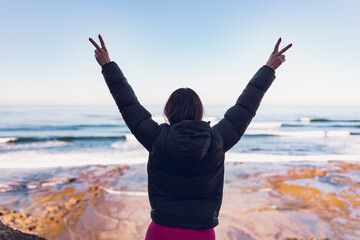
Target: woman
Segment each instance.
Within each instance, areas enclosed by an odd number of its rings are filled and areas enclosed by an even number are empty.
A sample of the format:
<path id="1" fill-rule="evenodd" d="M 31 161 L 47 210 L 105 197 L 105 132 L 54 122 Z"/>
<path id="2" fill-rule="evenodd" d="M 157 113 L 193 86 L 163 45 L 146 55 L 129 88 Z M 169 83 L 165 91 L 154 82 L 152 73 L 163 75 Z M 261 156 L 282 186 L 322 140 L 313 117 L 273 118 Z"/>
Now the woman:
<path id="1" fill-rule="evenodd" d="M 224 154 L 239 141 L 254 116 L 263 96 L 275 78 L 275 71 L 285 60 L 284 52 L 293 45 L 290 44 L 280 51 L 278 50 L 281 40 L 279 39 L 266 65 L 260 68 L 248 84 L 234 106 L 227 111 L 221 121 L 212 127 L 206 122 L 202 121 L 203 107 L 199 97 L 194 91 L 188 88 L 181 88 L 172 93 L 165 106 L 164 113 L 168 123 L 159 124 L 152 120 L 151 115 L 138 101 L 132 88 L 115 62 L 111 62 L 102 37 L 99 34 L 100 48 L 93 39 L 89 39 L 95 47 L 95 58 L 102 67 L 102 72 L 111 93 L 127 125 L 136 138 L 149 151 L 149 156 L 147 168 L 148 176 L 148 189 L 152 221 L 147 231 L 146 240 L 178 240 L 182 239 L 215 240 L 214 228 L 218 223 L 218 217 L 222 199 L 224 179 Z"/>

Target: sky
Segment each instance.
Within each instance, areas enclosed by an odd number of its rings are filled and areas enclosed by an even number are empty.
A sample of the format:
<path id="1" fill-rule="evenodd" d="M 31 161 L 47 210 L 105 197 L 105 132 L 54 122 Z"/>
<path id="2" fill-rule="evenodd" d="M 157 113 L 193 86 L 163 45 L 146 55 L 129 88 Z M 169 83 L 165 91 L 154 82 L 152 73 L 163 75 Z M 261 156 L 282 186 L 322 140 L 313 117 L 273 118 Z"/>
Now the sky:
<path id="1" fill-rule="evenodd" d="M 190 87 L 197 92 L 205 105 L 224 105 L 233 104 L 255 72 L 266 63 L 278 38 L 282 37 L 281 48 L 292 42 L 292 47 L 285 53 L 287 61 L 276 70 L 276 79 L 264 97 L 263 104 L 274 105 L 360 105 L 360 78 L 358 72 L 360 65 L 360 0 L 337 1 L 327 0 L 280 1 L 256 0 L 162 0 L 96 1 L 14 0 L 8 1 L 0 0 L 0 44 L 2 48 L 0 55 L 0 105 L 92 105 L 113 104 L 113 100 L 102 77 L 101 70 L 94 57 L 94 48 L 88 40 L 89 36 L 97 40 L 99 32 L 103 37 L 112 60 L 118 64 L 134 89 L 141 103 L 145 105 L 163 105 L 174 90 L 181 87 Z"/>

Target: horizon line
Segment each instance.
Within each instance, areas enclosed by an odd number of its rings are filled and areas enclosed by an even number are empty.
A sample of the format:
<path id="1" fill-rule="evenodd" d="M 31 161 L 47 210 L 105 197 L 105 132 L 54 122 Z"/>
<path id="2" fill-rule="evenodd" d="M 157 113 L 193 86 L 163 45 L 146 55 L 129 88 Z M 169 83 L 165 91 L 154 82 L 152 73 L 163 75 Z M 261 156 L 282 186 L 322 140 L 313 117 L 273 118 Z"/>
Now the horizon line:
<path id="1" fill-rule="evenodd" d="M 43 107 L 49 106 L 54 106 L 52 107 L 60 106 L 58 107 L 67 106 L 115 106 L 116 108 L 116 104 L 65 104 L 1 104 L 0 102 L 0 107 L 9 106 L 37 106 L 45 106 Z M 306 107 L 313 106 L 320 106 L 318 107 L 325 106 L 339 106 L 360 107 L 360 103 L 359 105 L 351 104 L 300 104 L 273 104 L 265 103 L 260 105 L 260 107 L 263 106 L 282 106 L 286 107 L 293 106 L 302 106 Z M 202 104 L 205 106 L 231 106 L 236 105 L 233 103 L 226 103 L 222 104 Z M 144 106 L 165 106 L 165 102 L 164 104 L 141 104 Z"/>

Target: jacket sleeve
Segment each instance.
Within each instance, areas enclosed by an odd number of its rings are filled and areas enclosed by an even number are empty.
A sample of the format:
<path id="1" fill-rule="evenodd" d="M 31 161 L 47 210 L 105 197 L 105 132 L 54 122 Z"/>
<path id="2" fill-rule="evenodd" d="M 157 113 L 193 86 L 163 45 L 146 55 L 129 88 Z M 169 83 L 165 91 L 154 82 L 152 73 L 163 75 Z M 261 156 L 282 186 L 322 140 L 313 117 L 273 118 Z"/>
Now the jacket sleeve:
<path id="1" fill-rule="evenodd" d="M 141 144 L 149 151 L 151 151 L 152 144 L 158 131 L 159 125 L 153 120 L 151 115 L 139 102 L 132 88 L 129 84 L 127 80 L 118 66 L 115 62 L 111 62 L 102 66 L 102 73 L 105 79 L 107 85 L 110 91 L 125 122 L 130 130 Z"/>
<path id="2" fill-rule="evenodd" d="M 273 69 L 267 66 L 262 66 L 249 82 L 244 90 L 237 100 L 236 104 L 228 110 L 225 114 L 223 119 L 217 124 L 212 128 L 220 132 L 223 140 L 224 152 L 228 151 L 232 147 L 239 141 L 255 114 L 265 93 L 272 83 L 275 78 L 275 73 Z"/>

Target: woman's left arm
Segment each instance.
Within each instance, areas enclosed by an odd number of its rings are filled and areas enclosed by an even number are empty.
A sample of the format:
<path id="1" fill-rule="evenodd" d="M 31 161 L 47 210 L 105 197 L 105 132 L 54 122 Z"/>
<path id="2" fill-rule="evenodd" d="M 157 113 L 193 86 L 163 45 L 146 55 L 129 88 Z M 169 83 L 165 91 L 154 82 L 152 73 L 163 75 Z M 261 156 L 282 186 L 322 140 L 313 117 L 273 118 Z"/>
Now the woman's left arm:
<path id="1" fill-rule="evenodd" d="M 272 83 L 275 78 L 275 71 L 285 60 L 283 53 L 289 49 L 293 44 L 288 45 L 279 52 L 279 46 L 281 41 L 281 37 L 277 42 L 273 51 L 270 56 L 270 57 L 265 66 L 259 69 L 259 70 L 250 81 L 238 99 L 235 105 L 226 112 L 223 119 L 212 128 L 216 129 L 221 134 L 223 141 L 224 151 L 227 151 L 237 143 L 245 132 L 253 117 L 254 117 L 257 110 L 265 93 Z"/>
<path id="2" fill-rule="evenodd" d="M 89 39 L 96 48 L 95 53 L 95 57 L 97 61 L 102 67 L 102 73 L 109 89 L 125 122 L 131 131 L 142 145 L 149 151 L 151 151 L 152 145 L 158 131 L 159 125 L 153 120 L 151 115 L 139 102 L 132 88 L 116 63 L 111 61 L 103 40 L 99 34 L 99 39 L 101 43 L 101 47 L 99 47 L 93 39 Z"/>

